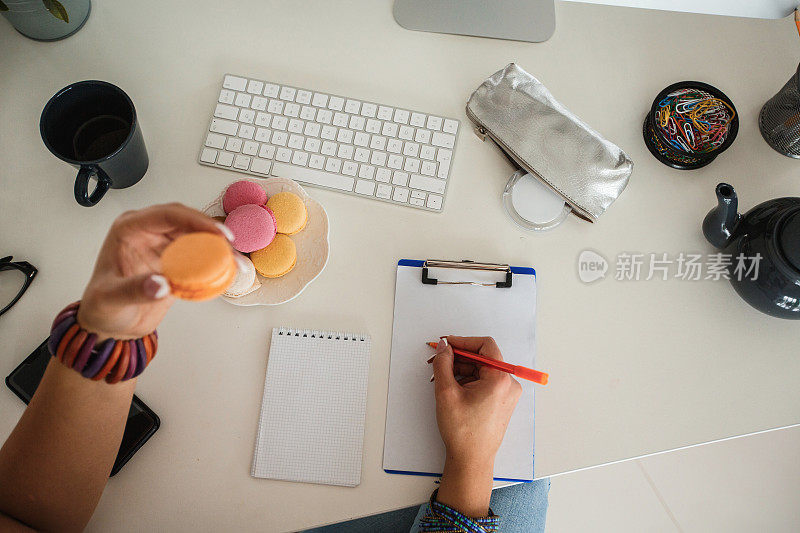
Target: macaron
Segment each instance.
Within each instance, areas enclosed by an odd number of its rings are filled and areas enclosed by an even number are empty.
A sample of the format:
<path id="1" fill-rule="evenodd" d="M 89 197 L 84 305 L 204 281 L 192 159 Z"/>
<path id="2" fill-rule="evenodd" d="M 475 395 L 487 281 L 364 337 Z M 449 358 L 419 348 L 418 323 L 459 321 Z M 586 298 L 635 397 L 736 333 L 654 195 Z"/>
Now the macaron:
<path id="1" fill-rule="evenodd" d="M 227 188 L 223 196 L 222 203 L 223 208 L 226 214 L 229 214 L 237 208 L 243 205 L 265 205 L 267 201 L 267 194 L 261 186 L 251 181 L 242 180 L 233 183 Z"/>
<path id="2" fill-rule="evenodd" d="M 213 298 L 223 293 L 233 281 L 236 276 L 237 270 L 232 251 L 226 239 L 220 235 L 207 232 L 197 232 L 183 235 L 177 238 L 165 248 L 161 256 L 161 267 L 162 273 L 170 283 L 172 294 L 181 299 L 199 301 Z"/>
<path id="3" fill-rule="evenodd" d="M 291 192 L 285 191 L 276 194 L 269 198 L 266 205 L 274 214 L 277 224 L 277 232 L 282 234 L 291 235 L 299 232 L 306 226 L 307 220 L 307 211 L 303 201 L 299 196 Z"/>
<path id="4" fill-rule="evenodd" d="M 268 209 L 260 205 L 248 204 L 237 207 L 227 217 L 224 224 L 231 230 L 234 236 L 233 247 L 240 252 L 249 253 L 264 248 L 272 242 L 276 234 L 276 222 L 273 213 Z"/>
<path id="5" fill-rule="evenodd" d="M 275 278 L 283 276 L 292 270 L 296 263 L 296 248 L 294 243 L 291 238 L 283 234 L 278 234 L 270 245 L 252 253 L 250 257 L 258 273 L 267 278 Z"/>
<path id="6" fill-rule="evenodd" d="M 245 256 L 241 255 L 236 257 L 236 261 L 238 266 L 238 272 L 233 282 L 224 293 L 224 296 L 235 298 L 244 296 L 256 290 L 261 287 L 261 283 L 257 278 L 255 268 L 251 260 Z"/>

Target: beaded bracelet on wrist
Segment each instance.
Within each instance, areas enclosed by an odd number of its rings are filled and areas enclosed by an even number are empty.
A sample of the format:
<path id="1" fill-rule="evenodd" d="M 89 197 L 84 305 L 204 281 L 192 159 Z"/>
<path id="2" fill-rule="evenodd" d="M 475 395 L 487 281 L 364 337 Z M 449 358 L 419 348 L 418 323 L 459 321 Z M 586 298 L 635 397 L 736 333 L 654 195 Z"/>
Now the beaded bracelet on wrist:
<path id="1" fill-rule="evenodd" d="M 50 353 L 66 366 L 80 373 L 85 377 L 96 381 L 103 380 L 112 384 L 139 376 L 157 353 L 158 336 L 156 331 L 137 339 L 128 339 L 124 340 L 110 339 L 97 343 L 97 334 L 88 332 L 77 323 L 77 316 L 80 300 L 69 305 L 57 315 L 52 325 L 48 348 Z"/>

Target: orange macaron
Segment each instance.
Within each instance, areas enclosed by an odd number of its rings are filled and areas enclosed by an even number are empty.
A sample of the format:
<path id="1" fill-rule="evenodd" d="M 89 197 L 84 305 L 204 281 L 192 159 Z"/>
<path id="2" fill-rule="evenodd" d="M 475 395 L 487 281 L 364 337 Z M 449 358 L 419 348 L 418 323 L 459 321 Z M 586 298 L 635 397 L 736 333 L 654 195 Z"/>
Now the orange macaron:
<path id="1" fill-rule="evenodd" d="M 173 295 L 181 299 L 198 301 L 211 299 L 223 293 L 230 286 L 236 275 L 237 269 L 231 247 L 225 238 L 217 234 L 206 232 L 196 232 L 180 236 L 167 246 L 161 256 L 161 266 L 162 272 L 169 282 Z"/>

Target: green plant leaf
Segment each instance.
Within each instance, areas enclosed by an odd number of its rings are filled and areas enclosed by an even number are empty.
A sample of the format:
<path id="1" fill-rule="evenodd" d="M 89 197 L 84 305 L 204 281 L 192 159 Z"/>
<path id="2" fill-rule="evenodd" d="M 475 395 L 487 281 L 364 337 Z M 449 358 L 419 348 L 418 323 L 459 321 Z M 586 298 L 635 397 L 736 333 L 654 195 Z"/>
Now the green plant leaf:
<path id="1" fill-rule="evenodd" d="M 42 0 L 44 6 L 52 15 L 68 24 L 69 21 L 69 17 L 67 12 L 63 5 L 57 0 Z"/>
<path id="2" fill-rule="evenodd" d="M 0 12 L 9 11 L 9 9 L 2 0 L 0 0 Z"/>

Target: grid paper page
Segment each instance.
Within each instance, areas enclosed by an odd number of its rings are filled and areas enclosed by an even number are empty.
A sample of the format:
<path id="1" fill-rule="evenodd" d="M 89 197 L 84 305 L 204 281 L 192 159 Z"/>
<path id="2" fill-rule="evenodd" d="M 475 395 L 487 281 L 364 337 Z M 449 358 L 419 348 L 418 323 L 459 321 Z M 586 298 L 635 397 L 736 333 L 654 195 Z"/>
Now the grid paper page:
<path id="1" fill-rule="evenodd" d="M 272 334 L 267 371 L 252 471 L 254 477 L 355 487 L 360 483 L 361 473 L 369 358 L 371 350 L 370 336 L 336 332 L 274 328 Z"/>

